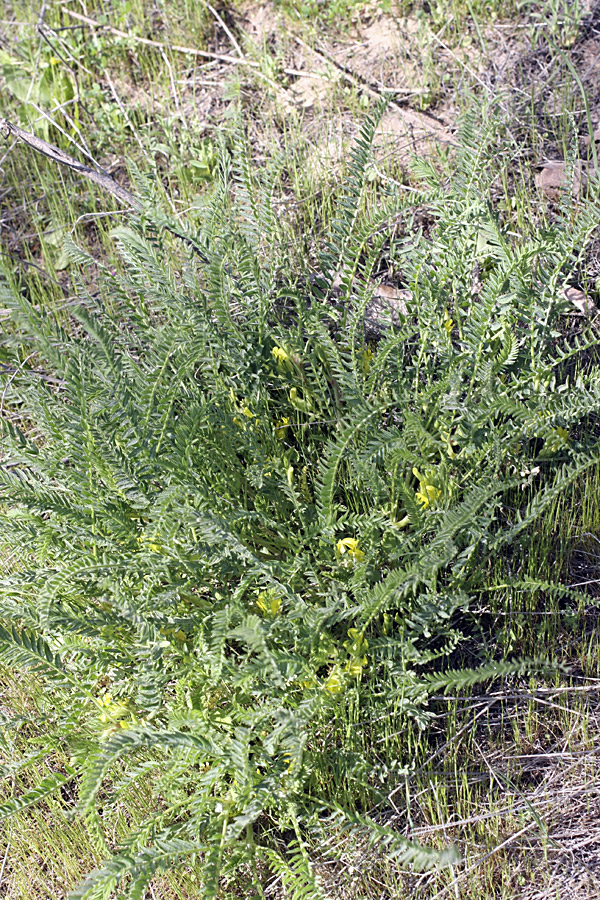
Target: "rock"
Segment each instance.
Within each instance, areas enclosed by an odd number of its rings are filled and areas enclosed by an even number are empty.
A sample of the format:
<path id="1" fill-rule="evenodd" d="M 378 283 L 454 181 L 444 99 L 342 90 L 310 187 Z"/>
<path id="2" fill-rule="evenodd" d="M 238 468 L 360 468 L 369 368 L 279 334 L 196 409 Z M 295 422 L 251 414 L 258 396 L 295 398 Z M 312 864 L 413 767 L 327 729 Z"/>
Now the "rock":
<path id="1" fill-rule="evenodd" d="M 567 164 L 563 161 L 558 160 L 545 162 L 536 175 L 535 180 L 536 187 L 542 191 L 548 199 L 555 201 L 559 200 L 563 191 L 571 186 Z M 577 160 L 573 167 L 572 190 L 573 196 L 578 199 L 583 188 L 587 185 L 589 178 L 596 174 L 594 168 L 585 161 Z"/>
<path id="2" fill-rule="evenodd" d="M 595 315 L 598 311 L 595 305 L 583 291 L 573 287 L 569 287 L 564 290 L 564 297 L 573 304 L 583 315 L 588 316 Z"/>

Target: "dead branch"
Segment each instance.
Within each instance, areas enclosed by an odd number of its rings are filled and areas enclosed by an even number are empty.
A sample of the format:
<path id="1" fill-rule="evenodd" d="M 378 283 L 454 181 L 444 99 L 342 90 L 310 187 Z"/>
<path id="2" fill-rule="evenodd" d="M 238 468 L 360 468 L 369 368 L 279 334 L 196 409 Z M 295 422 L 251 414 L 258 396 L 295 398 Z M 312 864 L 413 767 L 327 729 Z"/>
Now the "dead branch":
<path id="1" fill-rule="evenodd" d="M 164 51 L 170 51 L 233 64 L 240 64 L 259 69 L 259 63 L 244 57 L 235 57 L 178 45 L 172 45 L 146 38 L 136 36 L 109 25 L 103 24 L 89 17 L 70 9 L 66 5 L 62 5 L 62 10 L 68 15 L 92 28 L 108 32 L 116 36 Z"/>
<path id="2" fill-rule="evenodd" d="M 120 202 L 138 211 L 142 210 L 142 203 L 126 188 L 117 183 L 109 174 L 102 170 L 99 171 L 78 161 L 57 147 L 3 118 L 0 121 L 0 132 L 6 137 L 12 135 L 54 162 L 67 167 L 82 175 L 113 195 Z"/>
<path id="3" fill-rule="evenodd" d="M 408 127 L 417 127 L 428 133 L 432 134 L 437 139 L 445 143 L 454 144 L 451 134 L 445 126 L 435 117 L 427 113 L 417 111 L 411 107 L 404 106 L 392 100 L 389 106 L 404 119 Z M 378 89 L 362 76 L 351 71 L 345 66 L 338 62 L 330 55 L 307 44 L 297 35 L 295 39 L 298 44 L 321 60 L 334 68 L 339 72 L 342 79 L 362 91 L 375 100 L 379 100 L 390 93 L 384 89 Z"/>
<path id="4" fill-rule="evenodd" d="M 3 118 L 0 121 L 0 132 L 7 138 L 12 135 L 51 160 L 70 169 L 87 178 L 111 194 L 121 203 L 138 212 L 142 211 L 143 207 L 142 201 L 126 188 L 119 184 L 107 173 L 103 170 L 98 171 L 78 161 L 57 147 L 28 132 Z M 162 227 L 174 236 L 185 242 L 200 258 L 203 262 L 208 263 L 208 259 L 199 245 L 191 238 L 164 222 Z"/>

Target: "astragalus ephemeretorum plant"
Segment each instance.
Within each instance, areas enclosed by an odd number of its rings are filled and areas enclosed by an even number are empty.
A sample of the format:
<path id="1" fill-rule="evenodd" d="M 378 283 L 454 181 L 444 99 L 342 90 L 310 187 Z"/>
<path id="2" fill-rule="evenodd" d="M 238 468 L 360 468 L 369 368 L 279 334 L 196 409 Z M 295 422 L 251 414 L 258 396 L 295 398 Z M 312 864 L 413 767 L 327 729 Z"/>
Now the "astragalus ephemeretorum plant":
<path id="1" fill-rule="evenodd" d="M 366 173 L 376 118 L 366 119 L 331 223 L 306 271 L 292 271 L 268 180 L 253 171 L 245 149 L 221 153 L 220 170 L 200 229 L 187 231 L 189 255 L 182 263 L 163 236 L 166 220 L 149 208 L 144 219 L 115 232 L 121 274 L 104 268 L 99 295 L 86 287 L 87 254 L 70 245 L 81 297 L 68 322 L 35 307 L 6 279 L 1 304 L 14 310 L 14 367 L 3 385 L 2 543 L 15 549 L 20 564 L 2 583 L 1 657 L 11 668 L 34 671 L 49 688 L 37 742 L 64 751 L 71 765 L 2 807 L 2 816 L 18 811 L 71 779 L 77 783 L 78 810 L 108 861 L 72 891 L 72 898 L 142 897 L 154 874 L 201 859 L 201 897 L 214 898 L 244 864 L 258 896 L 271 872 L 281 876 L 291 896 L 320 896 L 307 849 L 320 828 L 371 841 L 417 868 L 451 862 L 453 850 L 421 848 L 368 813 L 390 788 L 366 742 L 345 748 L 328 744 L 328 723 L 341 717 L 349 704 L 401 725 L 410 716 L 426 727 L 430 694 L 518 670 L 527 664 L 483 658 L 478 668 L 446 670 L 468 630 L 471 591 L 485 587 L 484 566 L 525 533 L 555 495 L 600 457 L 590 422 L 600 403 L 600 378 L 592 363 L 599 336 L 590 322 L 568 343 L 561 338 L 562 289 L 599 216 L 597 201 L 581 203 L 576 221 L 532 237 L 507 234 L 487 200 L 494 172 L 466 126 L 449 185 L 439 181 L 432 166 L 420 163 L 421 192 L 383 193 L 377 215 L 365 214 Z M 391 220 L 405 233 L 398 259 L 408 305 L 374 335 L 364 325 Z M 156 802 L 119 847 L 102 826 L 109 810 L 135 781 L 152 782 Z M 410 227 L 415 206 L 427 208 L 434 224 L 428 237 Z M 481 290 L 473 292 L 474 264 L 481 270 Z"/>

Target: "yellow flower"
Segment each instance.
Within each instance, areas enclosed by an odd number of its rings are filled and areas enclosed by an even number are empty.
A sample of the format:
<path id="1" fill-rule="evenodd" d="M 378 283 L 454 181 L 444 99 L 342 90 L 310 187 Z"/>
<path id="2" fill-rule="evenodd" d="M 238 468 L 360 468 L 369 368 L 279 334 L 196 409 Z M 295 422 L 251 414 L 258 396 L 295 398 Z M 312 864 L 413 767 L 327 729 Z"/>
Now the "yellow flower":
<path id="1" fill-rule="evenodd" d="M 444 315 L 444 327 L 449 338 L 452 332 L 452 331 L 455 326 L 455 324 L 453 320 L 450 316 L 447 310 L 445 310 Z"/>
<path id="2" fill-rule="evenodd" d="M 300 396 L 296 387 L 291 387 L 289 394 L 290 401 L 295 408 L 301 411 L 306 412 L 311 411 L 312 407 L 310 396 L 307 392 L 304 399 Z"/>
<path id="3" fill-rule="evenodd" d="M 244 418 L 237 415 L 233 415 L 233 423 L 243 431 L 247 431 L 247 424 L 246 419 L 251 420 L 256 417 L 250 408 L 245 398 L 240 402 L 239 411 Z M 252 430 L 253 426 L 249 425 L 250 429 Z"/>
<path id="4" fill-rule="evenodd" d="M 367 650 L 369 645 L 367 640 L 364 636 L 364 633 L 356 628 L 350 628 L 347 633 L 349 640 L 344 642 L 344 646 L 348 651 L 350 653 L 359 655 Z"/>
<path id="5" fill-rule="evenodd" d="M 138 720 L 128 707 L 127 702 L 122 702 L 114 701 L 110 693 L 106 693 L 97 701 L 102 711 L 100 712 L 99 719 L 100 723 L 105 726 L 101 736 L 105 738 L 109 736 L 117 729 L 125 729 L 133 725 L 138 724 Z"/>
<path id="6" fill-rule="evenodd" d="M 290 419 L 284 416 L 283 418 L 276 423 L 275 431 L 275 435 L 278 440 L 284 440 L 287 436 Z"/>
<path id="7" fill-rule="evenodd" d="M 346 672 L 352 677 L 361 677 L 363 668 L 367 666 L 367 657 L 361 657 L 363 658 L 353 659 L 349 660 L 346 665 Z"/>
<path id="8" fill-rule="evenodd" d="M 363 560 L 365 555 L 363 550 L 358 547 L 359 542 L 357 538 L 346 537 L 338 541 L 336 545 L 336 555 L 340 558 L 347 554 L 349 559 L 350 559 L 354 562 Z"/>
<path id="9" fill-rule="evenodd" d="M 166 637 L 170 638 L 171 637 L 180 642 L 185 642 L 189 640 L 189 635 L 184 631 L 182 629 L 175 626 L 164 626 L 160 628 L 160 633 Z"/>
<path id="10" fill-rule="evenodd" d="M 141 534 L 138 539 L 139 543 L 143 548 L 155 553 L 159 553 L 162 551 L 162 547 L 156 541 L 156 539 L 146 534 Z"/>
<path id="11" fill-rule="evenodd" d="M 272 350 L 272 354 L 278 365 L 282 366 L 289 361 L 289 356 L 287 352 L 283 348 L 279 346 L 275 346 Z"/>
<path id="12" fill-rule="evenodd" d="M 417 491 L 415 497 L 423 509 L 435 504 L 441 495 L 441 491 L 431 484 L 421 484 L 421 490 Z"/>
<path id="13" fill-rule="evenodd" d="M 271 588 L 259 593 L 256 602 L 257 608 L 264 614 L 270 616 L 276 616 L 280 609 L 282 602 L 282 598 L 277 593 L 275 589 Z"/>
<path id="14" fill-rule="evenodd" d="M 346 663 L 345 668 L 346 673 L 353 677 L 361 677 L 363 668 L 368 665 L 367 652 L 369 645 L 362 632 L 355 628 L 348 629 L 348 640 L 344 642 L 344 646 L 350 657 Z"/>
<path id="15" fill-rule="evenodd" d="M 329 675 L 324 685 L 325 690 L 331 694 L 339 694 L 343 689 L 343 680 L 338 667 L 336 666 Z"/>
<path id="16" fill-rule="evenodd" d="M 368 374 L 370 370 L 374 356 L 374 353 L 371 347 L 366 347 L 363 351 L 361 363 L 361 368 L 364 375 Z"/>
<path id="17" fill-rule="evenodd" d="M 423 477 L 416 468 L 413 468 L 413 473 L 420 483 L 419 489 L 415 494 L 416 499 L 423 509 L 434 505 L 441 496 L 442 493 L 440 489 L 436 488 L 434 484 L 428 481 L 427 478 Z"/>

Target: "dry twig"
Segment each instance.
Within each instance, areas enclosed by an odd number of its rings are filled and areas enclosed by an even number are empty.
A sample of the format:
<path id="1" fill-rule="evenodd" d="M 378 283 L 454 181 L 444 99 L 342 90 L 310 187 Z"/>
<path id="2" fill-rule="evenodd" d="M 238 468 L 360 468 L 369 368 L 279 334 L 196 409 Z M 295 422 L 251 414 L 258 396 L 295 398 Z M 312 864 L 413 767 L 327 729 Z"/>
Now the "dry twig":
<path id="1" fill-rule="evenodd" d="M 11 135 L 25 143 L 33 149 L 55 162 L 73 170 L 87 178 L 111 194 L 121 203 L 138 212 L 142 211 L 143 207 L 142 201 L 126 188 L 119 184 L 107 173 L 98 166 L 99 171 L 81 163 L 57 147 L 37 137 L 5 119 L 0 119 L 0 132 L 7 137 Z M 166 223 L 162 226 L 174 236 L 182 240 L 207 264 L 208 260 L 204 252 L 194 240 Z"/>
<path id="2" fill-rule="evenodd" d="M 22 141 L 35 150 L 58 164 L 68 167 L 89 179 L 114 196 L 118 201 L 139 211 L 143 208 L 141 202 L 128 189 L 120 185 L 107 173 L 98 166 L 99 171 L 74 159 L 59 148 L 26 131 L 19 126 L 3 118 L 0 121 L 0 133 L 7 137 L 11 135 Z"/>
<path id="3" fill-rule="evenodd" d="M 416 111 L 412 108 L 403 106 L 394 101 L 390 101 L 390 107 L 404 119 L 407 127 L 417 127 L 433 135 L 439 140 L 449 143 L 453 143 L 450 133 L 438 119 L 426 113 Z M 374 99 L 379 100 L 384 96 L 388 96 L 388 92 L 384 89 L 377 89 L 361 76 L 351 72 L 344 66 L 327 54 L 310 46 L 296 35 L 295 41 L 301 46 L 337 70 L 340 74 L 342 79 L 361 90 Z"/>
<path id="4" fill-rule="evenodd" d="M 243 57 L 235 57 L 178 45 L 172 45 L 150 39 L 132 35 L 115 27 L 101 23 L 89 17 L 76 12 L 63 4 L 62 8 L 65 13 L 70 16 L 94 29 L 103 30 L 122 38 L 130 40 L 132 39 L 137 43 L 156 48 L 163 51 L 167 50 L 193 56 L 235 64 L 241 64 L 257 68 L 259 67 L 259 63 Z"/>

